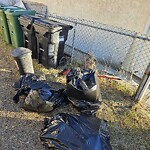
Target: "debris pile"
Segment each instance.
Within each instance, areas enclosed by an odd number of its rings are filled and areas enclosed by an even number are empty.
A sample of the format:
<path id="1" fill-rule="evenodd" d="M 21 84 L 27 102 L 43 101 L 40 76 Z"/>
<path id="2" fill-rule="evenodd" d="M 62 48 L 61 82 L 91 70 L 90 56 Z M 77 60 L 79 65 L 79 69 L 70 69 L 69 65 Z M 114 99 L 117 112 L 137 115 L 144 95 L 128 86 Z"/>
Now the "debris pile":
<path id="1" fill-rule="evenodd" d="M 62 113 L 55 115 L 50 119 L 46 118 L 44 122 L 44 128 L 41 132 L 40 138 L 43 144 L 46 147 L 50 149 L 53 148 L 61 150 L 76 150 L 80 149 L 85 150 L 111 150 L 110 140 L 108 131 L 104 120 L 101 120 L 94 115 L 99 108 L 102 100 L 101 96 L 100 89 L 97 78 L 96 72 L 91 69 L 87 69 L 73 68 L 67 72 L 66 77 L 66 89 L 53 90 L 48 84 L 46 80 L 32 73 L 27 73 L 21 76 L 19 82 L 14 83 L 14 87 L 17 92 L 13 99 L 15 103 L 18 103 L 20 99 L 20 96 L 24 95 L 23 108 L 26 110 L 40 112 L 50 112 L 56 108 L 62 106 L 60 105 L 66 104 L 66 105 L 70 102 L 82 113 L 77 115 L 72 114 Z"/>
<path id="2" fill-rule="evenodd" d="M 23 104 L 23 108 L 26 110 L 41 112 L 49 112 L 53 110 L 55 108 L 63 104 L 63 103 L 67 103 L 68 99 L 67 100 L 66 94 L 64 89 L 54 90 L 52 90 L 45 80 L 42 79 L 34 74 L 24 74 L 26 75 L 22 75 L 19 82 L 15 84 L 14 88 L 18 91 L 17 92 L 13 99 L 15 103 L 18 103 L 19 99 L 20 96 L 24 95 L 25 97 L 24 103 Z"/>
<path id="3" fill-rule="evenodd" d="M 30 110 L 40 112 L 49 112 L 53 110 L 55 108 L 60 106 L 64 103 L 68 103 L 69 100 L 76 108 L 77 108 L 83 113 L 90 114 L 94 114 L 98 109 L 101 103 L 101 95 L 100 90 L 95 71 L 94 71 L 90 69 L 82 69 L 82 70 L 78 68 L 79 69 L 71 69 L 66 76 L 67 80 L 67 85 L 66 89 L 52 90 L 46 81 L 47 80 L 40 79 L 37 75 L 29 73 L 30 74 L 21 75 L 21 77 L 18 83 L 16 83 L 14 87 L 17 91 L 17 92 L 13 99 L 15 103 L 18 103 L 20 95 L 25 95 L 25 98 L 23 108 L 26 110 Z"/>

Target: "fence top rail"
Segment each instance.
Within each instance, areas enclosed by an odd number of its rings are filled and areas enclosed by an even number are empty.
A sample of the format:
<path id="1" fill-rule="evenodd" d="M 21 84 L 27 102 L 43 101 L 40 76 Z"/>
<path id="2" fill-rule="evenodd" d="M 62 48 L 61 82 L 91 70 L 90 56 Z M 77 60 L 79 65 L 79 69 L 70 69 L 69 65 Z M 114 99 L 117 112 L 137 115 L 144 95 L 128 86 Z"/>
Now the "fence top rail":
<path id="1" fill-rule="evenodd" d="M 90 21 L 82 19 L 77 19 L 69 17 L 67 18 L 68 17 L 59 16 L 55 14 L 49 14 L 48 17 L 51 18 L 59 19 L 64 21 L 74 23 L 76 27 L 77 24 L 82 25 L 93 28 L 98 29 L 105 31 L 106 31 L 122 35 L 127 36 L 134 38 L 138 38 L 138 39 L 150 41 L 150 36 L 143 35 L 134 31 L 128 30 L 118 27 L 112 26 L 113 25 L 108 25 L 100 23 L 94 21 Z M 41 15 L 40 13 L 39 15 Z"/>

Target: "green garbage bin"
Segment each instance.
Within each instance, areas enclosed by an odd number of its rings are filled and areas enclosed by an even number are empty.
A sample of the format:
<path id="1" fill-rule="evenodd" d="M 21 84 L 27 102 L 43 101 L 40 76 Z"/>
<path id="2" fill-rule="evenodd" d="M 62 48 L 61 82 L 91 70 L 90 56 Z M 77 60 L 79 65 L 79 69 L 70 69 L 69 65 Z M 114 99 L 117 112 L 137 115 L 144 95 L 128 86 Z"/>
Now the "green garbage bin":
<path id="1" fill-rule="evenodd" d="M 20 9 L 20 8 L 13 6 L 0 6 L 0 28 L 3 36 L 2 36 L 5 42 L 9 44 L 11 43 L 10 35 L 7 22 L 6 16 L 4 12 L 5 11 L 9 9 L 10 10 Z"/>
<path id="2" fill-rule="evenodd" d="M 5 19 L 6 17 L 6 16 L 4 12 L 5 11 L 8 9 L 12 10 L 13 9 L 23 9 L 16 6 L 12 6 L 0 5 L 0 9 L 2 13 L 2 15 L 4 15 Z M 0 25 L 1 25 L 1 21 L 3 20 L 0 19 Z M 0 17 L 1 18 L 2 17 L 4 16 L 1 16 Z"/>
<path id="3" fill-rule="evenodd" d="M 6 16 L 8 24 L 10 35 L 12 43 L 12 46 L 15 47 L 15 48 L 24 46 L 23 36 L 23 32 L 18 19 L 21 15 L 26 15 L 30 14 L 31 15 L 35 15 L 35 11 L 33 10 L 27 10 L 24 9 L 20 10 L 13 10 L 5 11 Z"/>

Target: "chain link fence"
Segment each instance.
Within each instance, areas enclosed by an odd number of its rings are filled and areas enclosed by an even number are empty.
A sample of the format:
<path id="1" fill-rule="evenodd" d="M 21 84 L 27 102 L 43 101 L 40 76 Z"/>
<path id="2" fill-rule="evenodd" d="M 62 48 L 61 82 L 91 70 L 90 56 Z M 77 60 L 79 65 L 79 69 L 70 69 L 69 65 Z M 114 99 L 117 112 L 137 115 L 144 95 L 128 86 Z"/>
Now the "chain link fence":
<path id="1" fill-rule="evenodd" d="M 30 5 L 28 3 L 28 7 L 37 11 L 37 14 L 41 16 L 46 17 L 51 20 L 53 20 L 69 25 L 73 26 L 73 29 L 69 31 L 67 40 L 65 44 L 65 50 L 64 48 L 65 53 L 71 56 L 71 62 L 79 62 L 84 63 L 85 57 L 89 54 L 95 57 L 98 70 L 103 74 L 109 74 L 117 76 L 122 79 L 128 81 L 134 77 L 137 79 L 141 79 L 146 69 L 150 62 L 150 37 L 144 36 L 139 33 L 121 28 L 96 22 L 80 19 L 68 18 L 61 16 L 56 15 L 58 14 L 47 14 L 47 9 L 43 9 L 43 5 L 36 4 L 31 2 Z M 106 87 L 110 85 L 110 80 L 108 84 L 105 84 Z M 137 89 L 137 83 L 136 86 Z"/>
<path id="2" fill-rule="evenodd" d="M 114 75 L 126 82 L 119 82 L 117 83 L 111 80 L 104 80 L 100 82 L 104 83 L 103 92 L 108 91 L 108 87 L 112 87 L 112 91 L 115 88 L 122 91 L 126 95 L 134 95 L 138 87 L 137 83 L 141 83 L 141 79 L 144 74 L 146 69 L 150 62 L 150 37 L 143 36 L 139 33 L 108 25 L 90 21 L 84 20 L 79 19 L 67 18 L 60 16 L 55 15 L 57 14 L 49 14 L 49 19 L 64 23 L 70 25 L 74 27 L 70 32 L 69 30 L 68 38 L 65 45 L 65 53 L 71 55 L 72 62 L 79 62 L 83 63 L 88 53 L 89 54 L 95 57 L 96 61 L 96 66 L 101 74 Z M 150 93 L 146 93 L 146 95 L 148 98 Z M 108 97 L 104 93 L 103 97 Z"/>
<path id="3" fill-rule="evenodd" d="M 67 24 L 71 25 L 75 28 L 69 32 L 68 39 L 66 42 L 65 52 L 70 54 L 73 56 L 72 59 L 76 59 L 78 57 L 74 57 L 75 53 L 79 52 L 84 53 L 89 53 L 92 55 L 94 55 L 98 63 L 97 67 L 100 69 L 109 68 L 107 72 L 111 74 L 118 73 L 119 70 L 123 70 L 128 72 L 140 78 L 142 78 L 143 75 L 147 67 L 150 62 L 150 37 L 146 37 L 139 34 L 139 33 L 112 26 L 84 20 L 69 18 L 62 17 L 55 15 L 49 14 L 49 19 L 55 20 Z"/>
<path id="4" fill-rule="evenodd" d="M 23 3 L 26 9 L 30 10 L 34 10 L 40 15 L 43 17 L 47 17 L 47 11 L 48 13 L 47 6 L 42 3 L 35 2 L 29 1 L 23 1 Z"/>

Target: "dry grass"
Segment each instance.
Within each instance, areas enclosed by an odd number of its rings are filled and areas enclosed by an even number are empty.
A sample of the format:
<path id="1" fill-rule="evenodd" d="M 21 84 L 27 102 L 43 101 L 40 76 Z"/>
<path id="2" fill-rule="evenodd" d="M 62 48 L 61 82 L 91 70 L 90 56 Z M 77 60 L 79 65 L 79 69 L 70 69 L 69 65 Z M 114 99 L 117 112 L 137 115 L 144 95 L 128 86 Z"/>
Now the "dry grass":
<path id="1" fill-rule="evenodd" d="M 135 92 L 136 88 L 132 86 L 126 82 L 122 81 L 114 81 L 106 79 L 100 79 L 100 84 L 103 101 L 101 106 L 97 114 L 98 117 L 107 120 L 110 133 L 111 140 L 111 144 L 114 150 L 150 150 L 150 107 L 142 103 L 137 104 L 132 100 L 132 96 Z M 53 112 L 49 114 L 40 114 L 29 112 L 27 112 L 20 108 L 12 102 L 12 98 L 15 93 L 11 86 L 13 82 L 19 80 L 19 74 L 17 70 L 13 59 L 10 55 L 10 52 L 13 48 L 9 45 L 5 44 L 0 37 L 0 46 L 1 44 L 0 53 L 0 83 L 1 81 L 0 104 L 0 118 L 1 122 L 0 123 L 1 127 L 0 129 L 2 137 L 0 140 L 0 145 L 3 149 L 8 150 L 12 149 L 16 150 L 20 149 L 25 150 L 35 149 L 38 150 L 44 149 L 41 144 L 38 138 L 39 136 L 40 130 L 42 127 L 42 121 L 45 116 L 51 116 L 58 112 L 77 112 L 71 105 L 62 107 L 57 109 Z M 38 64 L 34 59 L 33 62 L 36 74 L 42 74 L 46 75 L 47 81 L 58 82 L 62 83 L 63 86 L 65 86 L 65 76 L 58 76 L 58 72 L 61 70 L 51 69 L 52 70 L 45 69 L 42 65 Z"/>
<path id="2" fill-rule="evenodd" d="M 103 81 L 103 80 L 99 83 L 101 83 L 101 89 L 103 98 L 103 102 L 101 108 L 97 113 L 98 117 L 106 119 L 108 122 L 109 129 L 111 137 L 111 143 L 113 147 L 113 149 L 122 150 L 126 149 L 125 150 L 129 149 L 134 150 L 146 150 L 150 149 L 150 121 L 149 123 L 150 117 L 150 107 L 143 102 L 139 103 L 134 102 L 132 97 L 135 92 L 136 88 L 132 86 L 128 83 L 123 81 Z"/>

